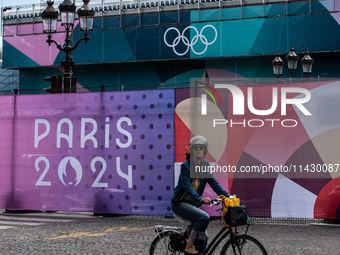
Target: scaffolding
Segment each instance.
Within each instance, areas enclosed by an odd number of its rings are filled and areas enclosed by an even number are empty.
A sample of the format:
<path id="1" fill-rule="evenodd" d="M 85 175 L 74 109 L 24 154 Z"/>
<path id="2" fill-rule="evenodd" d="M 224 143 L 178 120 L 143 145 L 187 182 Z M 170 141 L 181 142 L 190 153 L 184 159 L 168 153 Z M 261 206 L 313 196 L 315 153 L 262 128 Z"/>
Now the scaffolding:
<path id="1" fill-rule="evenodd" d="M 2 58 L 0 61 L 0 68 L 1 66 L 0 73 L 0 95 L 11 95 L 13 94 L 15 90 L 19 89 L 19 72 L 18 70 L 6 69 L 2 69 Z"/>

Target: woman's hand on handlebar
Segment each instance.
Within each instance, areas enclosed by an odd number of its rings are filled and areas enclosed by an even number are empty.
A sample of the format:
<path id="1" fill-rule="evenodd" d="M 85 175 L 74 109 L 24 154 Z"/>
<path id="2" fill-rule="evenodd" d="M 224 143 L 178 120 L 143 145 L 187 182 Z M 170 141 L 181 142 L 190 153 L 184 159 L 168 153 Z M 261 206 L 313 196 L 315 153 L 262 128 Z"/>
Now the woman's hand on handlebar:
<path id="1" fill-rule="evenodd" d="M 202 199 L 201 202 L 203 204 L 210 204 L 211 203 L 211 199 L 208 197 L 206 197 Z"/>

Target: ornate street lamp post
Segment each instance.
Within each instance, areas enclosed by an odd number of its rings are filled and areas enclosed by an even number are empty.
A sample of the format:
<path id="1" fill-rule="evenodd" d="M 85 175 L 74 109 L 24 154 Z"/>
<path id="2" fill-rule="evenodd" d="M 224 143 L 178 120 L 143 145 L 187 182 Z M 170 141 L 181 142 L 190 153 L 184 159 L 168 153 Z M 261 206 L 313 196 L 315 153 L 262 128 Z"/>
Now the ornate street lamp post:
<path id="1" fill-rule="evenodd" d="M 274 60 L 272 62 L 273 70 L 274 74 L 277 78 L 277 83 L 279 83 L 279 77 L 282 75 L 284 62 L 279 55 L 279 51 L 277 50 L 276 56 Z"/>
<path id="2" fill-rule="evenodd" d="M 44 32 L 48 34 L 48 38 L 46 42 L 50 45 L 53 43 L 56 45 L 59 50 L 65 53 L 65 61 L 61 61 L 61 64 L 64 68 L 64 92 L 67 93 L 72 92 L 76 92 L 76 83 L 74 78 L 72 81 L 72 68 L 74 64 L 72 60 L 72 52 L 79 46 L 80 42 L 84 40 L 86 44 L 89 39 L 90 41 L 89 33 L 92 29 L 93 22 L 93 18 L 95 13 L 93 9 L 89 6 L 89 0 L 83 0 L 84 4 L 77 12 L 80 22 L 80 28 L 84 33 L 84 38 L 79 39 L 74 45 L 71 38 L 73 31 L 76 6 L 69 0 L 64 0 L 59 6 L 60 13 L 61 19 L 61 25 L 64 26 L 66 33 L 65 42 L 64 46 L 60 45 L 59 43 L 52 39 L 52 34 L 56 32 L 57 28 L 58 11 L 55 10 L 53 6 L 54 2 L 52 1 L 47 1 L 48 6 L 42 13 L 43 24 L 43 28 Z M 53 83 L 52 88 L 53 90 Z"/>

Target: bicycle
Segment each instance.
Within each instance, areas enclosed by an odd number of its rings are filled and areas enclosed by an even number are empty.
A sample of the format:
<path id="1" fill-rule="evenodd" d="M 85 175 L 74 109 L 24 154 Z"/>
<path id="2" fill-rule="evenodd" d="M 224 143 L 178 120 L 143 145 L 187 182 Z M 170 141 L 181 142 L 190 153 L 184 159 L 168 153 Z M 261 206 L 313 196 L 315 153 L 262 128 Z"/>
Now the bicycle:
<path id="1" fill-rule="evenodd" d="M 218 254 L 225 255 L 250 255 L 248 254 L 257 255 L 268 255 L 263 245 L 256 239 L 248 235 L 247 234 L 250 224 L 247 224 L 245 234 L 239 234 L 236 227 L 228 227 L 224 226 L 209 244 L 204 254 L 205 255 L 214 255 Z M 151 244 L 149 252 L 150 255 L 170 255 L 168 254 L 176 255 L 183 254 L 192 227 L 191 222 L 176 215 L 175 216 L 181 223 L 185 225 L 184 227 L 176 226 L 171 226 L 155 225 L 155 231 L 157 234 Z M 210 206 L 220 204 L 220 200 L 214 199 L 211 202 Z M 220 243 L 223 245 L 221 249 Z M 216 211 L 222 210 L 221 208 Z M 222 242 L 226 241 L 226 243 Z"/>

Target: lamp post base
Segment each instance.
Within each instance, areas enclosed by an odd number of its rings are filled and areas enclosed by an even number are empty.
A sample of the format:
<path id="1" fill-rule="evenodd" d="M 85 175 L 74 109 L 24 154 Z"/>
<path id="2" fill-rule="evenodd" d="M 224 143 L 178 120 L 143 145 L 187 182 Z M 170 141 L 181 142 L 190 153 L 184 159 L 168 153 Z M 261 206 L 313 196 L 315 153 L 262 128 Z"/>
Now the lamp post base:
<path id="1" fill-rule="evenodd" d="M 73 61 L 61 61 L 61 64 L 64 68 L 64 93 L 70 93 L 74 92 L 75 88 L 71 88 L 73 87 L 72 84 L 73 84 L 72 81 L 74 77 L 72 77 L 72 67 L 73 67 L 75 62 Z"/>

